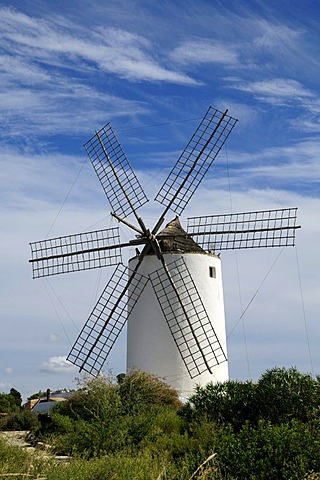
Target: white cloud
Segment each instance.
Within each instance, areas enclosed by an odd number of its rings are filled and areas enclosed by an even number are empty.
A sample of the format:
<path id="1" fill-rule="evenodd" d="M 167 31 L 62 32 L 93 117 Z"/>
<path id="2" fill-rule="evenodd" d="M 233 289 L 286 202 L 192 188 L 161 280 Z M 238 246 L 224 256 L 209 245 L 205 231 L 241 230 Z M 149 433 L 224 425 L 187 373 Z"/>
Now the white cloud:
<path id="1" fill-rule="evenodd" d="M 320 132 L 320 119 L 318 118 L 313 118 L 303 116 L 293 120 L 290 122 L 294 129 L 301 132 L 310 133 L 315 133 L 319 134 Z M 307 107 L 311 110 L 313 108 L 312 105 L 311 105 Z"/>
<path id="2" fill-rule="evenodd" d="M 77 368 L 69 362 L 68 363 L 65 356 L 52 356 L 54 357 L 50 357 L 48 361 L 43 363 L 40 367 L 40 371 L 46 373 L 51 373 L 56 374 L 77 372 Z"/>
<path id="3" fill-rule="evenodd" d="M 320 165 L 318 160 L 320 155 L 320 145 L 318 137 L 299 141 L 295 141 L 283 146 L 258 149 L 252 152 L 240 151 L 229 151 L 228 156 L 228 166 L 223 161 L 223 155 L 206 176 L 203 184 L 211 186 L 212 190 L 223 188 L 227 190 L 229 188 L 233 191 L 243 191 L 265 189 L 276 192 L 278 190 L 283 192 L 300 192 L 307 196 L 318 195 L 320 179 Z"/>
<path id="4" fill-rule="evenodd" d="M 3 139 L 15 137 L 20 140 L 24 140 L 31 143 L 29 139 L 32 136 L 66 134 L 77 134 L 85 132 L 92 132 L 92 128 L 101 127 L 106 121 L 106 110 L 109 121 L 116 117 L 124 116 L 128 118 L 148 113 L 148 108 L 141 102 L 133 100 L 126 100 L 119 97 L 98 92 L 94 87 L 82 85 L 72 81 L 68 84 L 58 78 L 55 82 L 43 89 L 34 89 L 11 86 L 10 92 L 5 90 L 0 94 L 0 101 L 2 105 L 0 116 Z"/>
<path id="5" fill-rule="evenodd" d="M 1 110 L 0 117 L 0 127 L 4 141 L 14 138 L 30 143 L 30 137 L 38 137 L 42 135 L 79 134 L 97 128 L 116 117 L 122 116 L 133 119 L 137 116 L 150 113 L 145 101 L 129 98 L 122 98 L 121 94 L 114 93 L 110 85 L 117 77 L 132 82 L 166 82 L 184 85 L 195 85 L 199 83 L 190 77 L 167 66 L 168 62 L 165 55 L 158 50 L 144 37 L 119 28 L 107 27 L 98 27 L 92 31 L 70 22 L 59 22 L 59 18 L 55 17 L 49 21 L 26 15 L 7 8 L 1 8 L 0 36 L 4 53 L 0 58 L 0 81 L 2 88 L 0 95 Z M 92 82 L 93 74 L 96 78 Z"/>
<path id="6" fill-rule="evenodd" d="M 9 87 L 12 86 L 12 81 L 14 77 L 18 83 L 22 83 L 26 85 L 43 85 L 51 80 L 51 76 L 45 71 L 38 66 L 30 62 L 28 63 L 25 58 L 17 56 L 15 57 L 11 55 L 0 55 L 0 66 L 1 70 L 2 88 L 6 85 Z"/>
<path id="7" fill-rule="evenodd" d="M 278 78 L 271 79 L 273 80 L 258 81 L 246 83 L 239 83 L 232 88 L 254 94 L 253 95 L 268 102 L 278 104 L 289 99 L 295 101 L 299 98 L 310 97 L 308 98 L 315 96 L 311 91 L 307 89 L 298 81 L 290 79 Z"/>
<path id="8" fill-rule="evenodd" d="M 5 370 L 5 372 L 9 375 L 11 375 L 13 372 L 13 368 L 11 367 L 7 367 Z"/>
<path id="9" fill-rule="evenodd" d="M 220 42 L 208 39 L 197 39 L 184 42 L 173 50 L 170 55 L 173 60 L 179 63 L 185 64 L 198 65 L 208 63 L 234 66 L 238 64 L 238 55 L 234 48 Z"/>
<path id="10" fill-rule="evenodd" d="M 27 16 L 4 7 L 1 12 L 1 24 L 3 48 L 14 47 L 20 55 L 51 66 L 79 70 L 100 70 L 133 81 L 162 81 L 190 85 L 198 83 L 190 77 L 162 66 L 158 60 L 153 57 L 150 43 L 142 36 L 117 28 L 110 27 L 96 28 L 92 34 L 90 30 L 78 28 L 69 24 L 68 30 L 62 26 L 45 20 Z"/>
<path id="11" fill-rule="evenodd" d="M 256 19 L 253 23 L 260 34 L 254 37 L 253 44 L 256 48 L 270 51 L 274 54 L 278 54 L 279 50 L 286 48 L 294 49 L 296 45 L 300 44 L 304 35 L 304 31 L 300 29 L 293 29 L 284 24 L 279 25 L 272 22 L 269 22 L 263 19 Z"/>

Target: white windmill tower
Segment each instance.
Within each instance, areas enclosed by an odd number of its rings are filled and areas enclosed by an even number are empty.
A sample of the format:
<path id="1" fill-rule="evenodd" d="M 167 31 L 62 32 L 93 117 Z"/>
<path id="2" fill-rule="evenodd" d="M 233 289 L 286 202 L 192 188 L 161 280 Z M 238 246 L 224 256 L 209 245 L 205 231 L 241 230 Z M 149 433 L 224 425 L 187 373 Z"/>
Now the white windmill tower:
<path id="1" fill-rule="evenodd" d="M 196 384 L 204 385 L 210 381 L 224 381 L 228 379 L 228 372 L 223 294 L 220 257 L 206 252 L 183 230 L 177 217 L 166 226 L 157 236 L 165 263 L 170 273 L 170 281 L 164 268 L 158 268 L 156 255 L 146 255 L 140 270 L 143 275 L 151 280 L 146 286 L 129 318 L 127 334 L 127 368 L 151 372 L 164 379 L 181 393 L 181 397 L 186 397 L 192 393 Z M 129 269 L 132 270 L 138 261 L 137 256 L 129 261 Z"/>
<path id="2" fill-rule="evenodd" d="M 170 210 L 180 216 L 238 120 L 228 115 L 228 111 L 222 112 L 210 107 L 154 199 L 166 207 L 151 232 L 136 212 L 148 200 L 123 151 L 109 123 L 96 134 L 84 145 L 113 211 L 111 215 L 134 231 L 137 237 L 126 243 L 120 243 L 119 228 L 114 228 L 84 233 L 31 243 L 33 278 L 96 268 L 118 265 L 68 355 L 68 360 L 91 374 L 98 374 L 125 324 L 128 319 L 127 367 L 148 371 L 163 378 L 183 395 L 191 393 L 195 384 L 205 384 L 209 381 L 225 381 L 228 377 L 221 268 L 219 253 L 223 250 L 294 245 L 296 225 L 296 208 L 188 218 L 187 232 L 183 230 L 177 217 L 163 230 L 159 231 Z M 142 251 L 129 261 L 129 270 L 122 264 L 121 247 L 143 245 Z M 131 214 L 136 220 L 136 226 L 125 219 Z"/>

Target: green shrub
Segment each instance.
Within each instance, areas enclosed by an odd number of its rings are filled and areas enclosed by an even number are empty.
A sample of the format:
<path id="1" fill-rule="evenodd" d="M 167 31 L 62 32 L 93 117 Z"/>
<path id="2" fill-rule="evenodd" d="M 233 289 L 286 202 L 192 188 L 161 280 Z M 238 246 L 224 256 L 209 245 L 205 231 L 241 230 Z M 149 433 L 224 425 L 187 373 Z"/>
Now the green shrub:
<path id="1" fill-rule="evenodd" d="M 91 421 L 80 419 L 76 420 L 58 413 L 54 413 L 52 417 L 53 421 L 51 439 L 56 453 L 66 455 L 73 455 L 78 454 L 87 458 L 103 454 L 107 452 L 114 452 L 119 450 L 124 447 L 127 435 L 127 431 L 125 421 L 121 416 L 117 417 L 100 419 L 95 419 Z"/>
<path id="2" fill-rule="evenodd" d="M 301 373 L 295 368 L 288 369 L 276 367 L 263 373 L 258 382 L 257 387 L 257 403 L 259 406 L 259 417 L 274 423 L 278 424 L 295 419 L 306 422 L 319 416 L 320 396 L 320 386 L 319 379 L 313 379 L 311 375 Z"/>
<path id="3" fill-rule="evenodd" d="M 256 385 L 252 382 L 245 382 L 227 381 L 223 383 L 210 383 L 203 387 L 196 387 L 195 394 L 191 396 L 188 403 L 183 406 L 179 413 L 184 418 L 188 424 L 194 418 L 200 420 L 206 419 L 213 422 L 218 426 L 229 422 L 235 429 L 239 430 L 245 421 L 256 421 L 257 410 Z"/>
<path id="4" fill-rule="evenodd" d="M 80 419 L 88 421 L 92 421 L 96 419 L 103 419 L 119 415 L 122 408 L 117 386 L 109 379 L 102 376 L 91 379 L 84 379 L 80 389 L 67 400 L 59 403 L 53 407 L 52 411 L 69 417 L 75 420 Z"/>
<path id="5" fill-rule="evenodd" d="M 320 441 L 319 429 L 313 426 L 296 421 L 279 425 L 273 425 L 264 421 L 259 421 L 257 427 L 253 427 L 246 423 L 238 433 L 234 432 L 230 426 L 219 429 L 215 449 L 220 469 L 224 478 L 242 480 L 300 480 L 310 472 L 315 471 L 320 471 Z"/>
<path id="6" fill-rule="evenodd" d="M 265 420 L 275 424 L 280 424 L 294 419 L 306 422 L 319 417 L 320 395 L 320 379 L 314 379 L 309 375 L 300 373 L 294 368 L 286 369 L 277 367 L 265 372 L 257 383 L 230 381 L 215 384 L 211 383 L 203 387 L 197 387 L 195 394 L 190 397 L 189 401 L 179 412 L 188 424 L 193 418 L 202 419 L 207 419 L 214 422 L 218 425 L 230 424 L 237 432 L 246 421 L 253 425 L 257 425 L 260 420 Z"/>
<path id="7" fill-rule="evenodd" d="M 70 464 L 40 467 L 47 480 L 89 479 L 188 480 L 194 479 L 229 480 L 285 480 L 316 479 L 320 468 L 320 420 L 318 414 L 319 394 L 319 380 L 299 373 L 294 369 L 285 370 L 276 368 L 266 372 L 256 384 L 249 382 L 227 382 L 198 388 L 187 404 L 182 407 L 176 391 L 151 375 L 140 372 L 135 372 L 119 378 L 117 383 L 102 377 L 84 382 L 72 398 L 55 406 L 50 413 L 51 421 L 49 428 L 42 432 L 46 443 L 52 443 L 57 453 L 72 455 Z M 23 454 L 21 458 L 21 472 L 27 472 L 29 461 Z M 19 420 L 19 416 L 12 416 L 12 425 Z"/>
<path id="8" fill-rule="evenodd" d="M 52 421 L 49 429 L 42 433 L 46 435 L 50 434 L 56 452 L 67 454 L 79 454 L 88 458 L 108 452 L 117 452 L 124 448 L 137 450 L 142 449 L 152 443 L 156 445 L 161 444 L 161 448 L 165 450 L 164 444 L 170 445 L 169 435 L 174 433 L 179 437 L 181 420 L 176 414 L 177 408 L 181 405 L 176 391 L 161 381 L 150 375 L 139 372 L 134 372 L 129 375 L 123 376 L 118 384 L 113 383 L 110 379 L 100 377 L 85 382 L 79 391 L 66 401 L 55 406 L 50 414 Z"/>
<path id="9" fill-rule="evenodd" d="M 56 405 L 52 410 L 50 415 L 52 420 L 50 428 L 46 433 L 51 435 L 56 451 L 62 454 L 79 454 L 87 457 L 91 457 L 95 455 L 100 455 L 104 452 L 114 452 L 121 448 L 124 444 L 126 436 L 126 424 L 123 415 L 123 409 L 117 386 L 108 379 L 103 377 L 99 377 L 85 382 L 80 390 L 67 400 Z"/>
<path id="10" fill-rule="evenodd" d="M 134 371 L 129 374 L 121 378 L 119 385 L 119 393 L 125 414 L 130 415 L 134 415 L 146 412 L 149 407 L 162 406 L 167 406 L 176 409 L 181 406 L 181 402 L 179 400 L 179 396 L 177 391 L 163 381 L 152 375 L 151 374 L 139 371 Z"/>
<path id="11" fill-rule="evenodd" d="M 5 417 L 1 419 L 0 424 L 0 430 L 35 430 L 39 428 L 39 423 L 37 415 L 29 411 L 24 410 L 16 413 L 9 414 Z"/>

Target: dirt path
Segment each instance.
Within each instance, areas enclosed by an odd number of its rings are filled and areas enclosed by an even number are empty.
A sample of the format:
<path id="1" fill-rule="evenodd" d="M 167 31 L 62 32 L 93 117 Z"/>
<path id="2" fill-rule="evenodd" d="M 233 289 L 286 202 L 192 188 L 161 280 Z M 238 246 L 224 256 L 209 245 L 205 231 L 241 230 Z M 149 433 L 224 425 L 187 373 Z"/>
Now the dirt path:
<path id="1" fill-rule="evenodd" d="M 40 446 L 39 444 L 37 448 L 31 445 L 27 440 L 28 431 L 0 431 L 0 439 L 2 438 L 7 441 L 11 445 L 18 446 L 31 452 L 35 452 L 40 455 L 48 458 L 53 456 L 49 452 L 44 449 L 39 448 Z M 66 456 L 61 456 L 54 455 L 55 460 L 60 463 L 61 462 L 68 462 L 70 457 Z"/>
<path id="2" fill-rule="evenodd" d="M 26 439 L 28 432 L 29 431 L 0 431 L 0 438 L 2 438 L 7 441 L 10 445 L 13 445 L 32 450 L 36 450 L 35 449 Z"/>

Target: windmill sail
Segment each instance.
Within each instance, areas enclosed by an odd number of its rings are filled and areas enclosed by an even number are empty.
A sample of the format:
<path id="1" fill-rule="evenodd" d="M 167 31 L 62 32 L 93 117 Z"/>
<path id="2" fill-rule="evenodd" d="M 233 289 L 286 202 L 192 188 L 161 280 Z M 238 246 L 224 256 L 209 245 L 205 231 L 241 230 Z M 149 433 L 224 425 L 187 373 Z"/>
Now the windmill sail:
<path id="1" fill-rule="evenodd" d="M 217 365 L 227 360 L 226 356 L 219 341 L 191 275 L 182 257 L 180 259 L 168 265 L 157 270 L 150 275 L 150 279 L 161 308 L 174 340 L 191 378 L 195 377 L 208 370 L 212 374 L 212 368 Z"/>
<path id="2" fill-rule="evenodd" d="M 127 280 L 127 269 L 123 264 L 119 264 L 99 299 L 73 346 L 67 358 L 72 363 L 78 366 L 80 369 L 92 374 L 97 375 L 103 366 L 114 344 L 121 332 L 131 311 L 134 307 L 142 292 L 148 280 L 149 279 L 135 272 Z M 130 285 L 130 299 L 128 300 L 127 293 Z"/>
<path id="3" fill-rule="evenodd" d="M 107 124 L 90 139 L 84 146 L 109 202 L 114 212 L 123 217 L 126 217 L 132 213 L 136 216 L 136 210 L 146 203 L 148 200 L 112 128 L 110 124 Z"/>
<path id="4" fill-rule="evenodd" d="M 294 246 L 296 229 L 301 227 L 296 225 L 297 213 L 297 208 L 280 209 L 237 213 L 188 218 L 187 230 L 189 235 L 207 252 L 219 252 L 223 250 L 245 249 L 269 247 Z"/>
<path id="5" fill-rule="evenodd" d="M 32 264 L 33 272 L 33 278 L 37 278 L 66 273 L 115 265 L 122 261 L 120 244 L 119 227 L 94 231 L 66 236 L 58 237 L 46 240 L 30 243 L 32 259 L 28 261 Z"/>
<path id="6" fill-rule="evenodd" d="M 180 216 L 187 204 L 221 149 L 235 125 L 237 120 L 228 115 L 226 110 L 224 113 L 210 106 L 203 119 L 163 184 L 155 198 L 154 199 L 166 207 L 166 211 L 170 209 Z"/>

